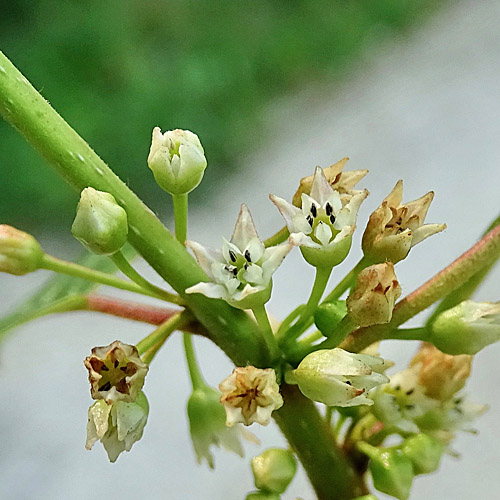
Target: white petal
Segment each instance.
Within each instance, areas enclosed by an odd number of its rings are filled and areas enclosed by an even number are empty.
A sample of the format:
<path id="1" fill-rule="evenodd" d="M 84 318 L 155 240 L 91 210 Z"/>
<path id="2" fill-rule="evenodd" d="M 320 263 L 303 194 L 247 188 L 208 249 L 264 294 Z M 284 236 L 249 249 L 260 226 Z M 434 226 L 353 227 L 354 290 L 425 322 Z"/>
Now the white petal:
<path id="1" fill-rule="evenodd" d="M 238 302 L 255 293 L 265 290 L 266 287 L 261 285 L 255 286 L 253 286 L 249 284 L 248 284 L 240 291 L 236 291 L 231 298 L 233 301 Z"/>
<path id="2" fill-rule="evenodd" d="M 258 237 L 256 237 L 249 241 L 245 248 L 243 253 L 246 260 L 247 256 L 247 251 L 251 262 L 255 263 L 259 262 L 265 251 L 265 247 Z"/>
<path id="3" fill-rule="evenodd" d="M 341 230 L 330 243 L 330 245 L 335 245 L 345 238 L 353 234 L 356 228 L 356 226 L 344 226 Z"/>
<path id="4" fill-rule="evenodd" d="M 302 207 L 302 213 L 306 218 L 308 215 L 312 215 L 311 209 L 313 205 L 317 208 L 315 209 L 318 210 L 321 206 L 320 202 L 315 200 L 310 196 L 304 193 L 301 195 Z"/>
<path id="5" fill-rule="evenodd" d="M 241 283 L 237 278 L 233 278 L 223 283 L 226 288 L 229 296 L 233 296 L 240 285 Z"/>
<path id="6" fill-rule="evenodd" d="M 271 193 L 270 199 L 276 206 L 285 220 L 288 229 L 292 232 L 294 227 L 293 218 L 298 215 L 302 215 L 302 210 L 289 203 L 285 200 L 272 194 Z"/>
<path id="7" fill-rule="evenodd" d="M 240 248 L 233 243 L 228 241 L 223 237 L 222 253 L 224 258 L 227 263 L 234 263 L 238 256 L 242 255 Z"/>
<path id="8" fill-rule="evenodd" d="M 313 199 L 319 202 L 322 207 L 325 204 L 333 191 L 332 187 L 329 184 L 321 167 L 316 167 L 313 180 L 310 194 Z"/>
<path id="9" fill-rule="evenodd" d="M 282 262 L 283 260 L 293 247 L 293 246 L 290 242 L 286 242 L 286 243 L 265 249 L 262 265 L 261 266 L 264 272 L 264 274 L 268 280 Z"/>
<path id="10" fill-rule="evenodd" d="M 231 238 L 231 242 L 235 244 L 238 248 L 242 249 L 246 248 L 251 239 L 258 238 L 258 237 L 254 223 L 252 217 L 248 208 L 245 204 L 242 204 L 240 210 L 233 233 Z"/>
<path id="11" fill-rule="evenodd" d="M 308 236 L 303 233 L 292 233 L 289 238 L 289 240 L 293 245 L 298 246 L 305 246 L 319 249 L 323 247 L 319 244 L 315 242 Z"/>
<path id="12" fill-rule="evenodd" d="M 326 201 L 324 205 L 326 206 L 326 204 L 330 204 L 333 209 L 333 212 L 336 217 L 342 208 L 342 204 L 341 197 L 338 191 L 334 190 L 330 195 Z"/>
<path id="13" fill-rule="evenodd" d="M 221 250 L 205 247 L 198 243 L 193 241 L 187 241 L 186 244 L 193 252 L 198 262 L 207 275 L 211 278 L 213 278 L 212 271 L 212 262 L 223 262 L 223 256 Z"/>
<path id="14" fill-rule="evenodd" d="M 309 234 L 312 232 L 312 228 L 302 213 L 300 213 L 293 217 L 292 222 L 293 229 L 289 231 L 292 233 L 300 233 Z"/>
<path id="15" fill-rule="evenodd" d="M 250 283 L 260 285 L 264 284 L 263 281 L 263 271 L 261 267 L 255 264 L 250 264 L 244 274 L 244 279 Z"/>
<path id="16" fill-rule="evenodd" d="M 201 282 L 186 289 L 184 293 L 199 293 L 204 295 L 210 298 L 218 298 L 225 299 L 228 297 L 228 293 L 226 287 L 220 284 Z"/>
<path id="17" fill-rule="evenodd" d="M 412 247 L 422 241 L 426 238 L 432 235 L 442 231 L 446 228 L 446 224 L 427 224 L 420 227 L 413 232 L 413 236 L 411 244 Z"/>
<path id="18" fill-rule="evenodd" d="M 320 241 L 323 246 L 327 246 L 329 243 L 332 236 L 332 231 L 328 224 L 324 223 L 325 222 L 320 221 L 316 227 L 315 232 L 315 237 Z"/>

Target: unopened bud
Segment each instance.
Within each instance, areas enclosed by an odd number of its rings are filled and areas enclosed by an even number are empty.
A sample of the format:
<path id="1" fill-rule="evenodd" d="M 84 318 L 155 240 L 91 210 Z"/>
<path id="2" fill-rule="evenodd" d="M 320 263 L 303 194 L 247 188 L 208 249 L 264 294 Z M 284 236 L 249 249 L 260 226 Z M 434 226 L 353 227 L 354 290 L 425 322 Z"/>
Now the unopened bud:
<path id="1" fill-rule="evenodd" d="M 454 355 L 461 354 L 475 354 L 488 345 L 500 340 L 500 302 L 495 303 L 487 302 L 476 302 L 467 300 L 440 314 L 433 324 L 430 341 L 443 352 Z"/>
<path id="2" fill-rule="evenodd" d="M 77 209 L 77 213 L 71 229 L 73 236 L 77 239 L 88 249 L 94 253 L 102 255 L 111 255 L 119 251 L 127 240 L 128 231 L 127 216 L 126 211 L 119 205 L 111 194 L 93 189 L 91 186 L 82 191 L 80 200 Z"/>
<path id="3" fill-rule="evenodd" d="M 178 129 L 162 133 L 160 127 L 155 127 L 153 131 L 151 148 L 148 158 L 148 164 L 158 185 L 164 190 L 172 194 L 185 194 L 190 192 L 198 186 L 202 180 L 207 163 L 203 148 L 197 135 L 187 130 Z"/>
<path id="4" fill-rule="evenodd" d="M 295 475 L 297 468 L 296 461 L 292 453 L 286 450 L 277 448 L 272 448 L 267 450 L 259 456 L 253 458 L 251 462 L 252 471 L 254 476 L 255 486 L 261 490 L 276 493 L 283 493 L 290 483 Z"/>
<path id="5" fill-rule="evenodd" d="M 316 326 L 324 336 L 330 338 L 334 337 L 340 323 L 347 313 L 346 301 L 341 300 L 336 301 L 319 305 L 314 314 L 314 321 Z M 344 339 L 339 339 L 339 343 Z"/>
<path id="6" fill-rule="evenodd" d="M 36 239 L 28 233 L 18 230 L 11 226 L 3 224 L 0 227 L 0 272 L 4 272 L 15 275 L 25 275 L 38 269 L 43 258 L 44 253 Z"/>
<path id="7" fill-rule="evenodd" d="M 359 273 L 356 284 L 352 292 L 347 299 L 347 307 L 351 318 L 357 325 L 362 327 L 377 324 L 382 324 L 387 323 L 391 320 L 395 302 L 401 294 L 401 288 L 394 272 L 394 265 L 390 262 L 386 262 L 368 267 Z"/>
<path id="8" fill-rule="evenodd" d="M 439 441 L 424 433 L 408 437 L 402 444 L 401 448 L 404 454 L 412 461 L 414 470 L 416 474 L 426 474 L 431 473 L 437 470 L 439 466 L 441 458 L 445 448 L 443 444 Z"/>

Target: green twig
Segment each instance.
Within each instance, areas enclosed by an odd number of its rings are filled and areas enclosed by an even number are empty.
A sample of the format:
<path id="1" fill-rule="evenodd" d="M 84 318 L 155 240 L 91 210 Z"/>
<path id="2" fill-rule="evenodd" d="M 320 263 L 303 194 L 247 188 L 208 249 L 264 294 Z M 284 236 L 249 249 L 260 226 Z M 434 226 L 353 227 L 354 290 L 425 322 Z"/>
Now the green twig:
<path id="1" fill-rule="evenodd" d="M 266 248 L 268 247 L 275 246 L 285 241 L 286 241 L 290 234 L 288 228 L 285 226 L 275 234 L 268 238 L 263 242 Z"/>
<path id="2" fill-rule="evenodd" d="M 191 380 L 193 391 L 206 385 L 197 363 L 192 340 L 192 336 L 187 333 L 183 333 L 183 339 L 186 359 Z"/>
<path id="3" fill-rule="evenodd" d="M 188 194 L 172 195 L 174 209 L 175 227 L 175 235 L 178 241 L 184 246 L 187 238 L 187 229 L 188 207 Z"/>

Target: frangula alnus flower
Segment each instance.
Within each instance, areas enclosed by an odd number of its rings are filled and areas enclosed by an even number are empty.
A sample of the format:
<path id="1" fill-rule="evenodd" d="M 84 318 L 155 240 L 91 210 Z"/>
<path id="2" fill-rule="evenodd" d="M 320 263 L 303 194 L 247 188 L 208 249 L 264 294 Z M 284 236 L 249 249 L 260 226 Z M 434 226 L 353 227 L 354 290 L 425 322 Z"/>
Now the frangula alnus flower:
<path id="1" fill-rule="evenodd" d="M 304 358 L 296 369 L 286 373 L 286 382 L 292 384 L 297 384 L 301 392 L 309 399 L 320 402 L 328 406 L 340 406 L 344 407 L 362 405 L 372 405 L 373 401 L 365 395 L 370 389 L 388 382 L 389 378 L 382 374 L 386 364 L 382 358 L 365 354 L 354 354 L 339 348 L 328 350 L 319 350 L 309 354 Z"/>
<path id="2" fill-rule="evenodd" d="M 396 263 L 406 258 L 411 248 L 428 237 L 445 229 L 446 224 L 423 224 L 431 202 L 434 196 L 433 191 L 429 192 L 420 198 L 406 204 L 401 204 L 403 192 L 403 183 L 401 179 L 378 208 L 371 214 L 362 239 L 362 247 L 365 257 L 372 263 L 378 263 L 388 261 Z"/>
<path id="3" fill-rule="evenodd" d="M 299 246 L 306 261 L 316 267 L 333 267 L 343 261 L 349 252 L 352 241 L 352 235 L 356 227 L 356 220 L 359 207 L 368 194 L 368 190 L 356 191 L 354 195 L 342 195 L 330 186 L 321 167 L 317 167 L 313 178 L 310 195 L 302 193 L 301 197 L 302 201 L 301 209 L 274 195 L 270 195 L 271 201 L 276 205 L 284 219 L 290 233 L 289 241 L 294 245 Z"/>
<path id="4" fill-rule="evenodd" d="M 387 323 L 391 320 L 395 302 L 401 296 L 401 288 L 395 274 L 394 265 L 389 262 L 388 262 L 367 267 L 358 274 L 356 284 L 353 290 L 348 297 L 346 302 L 349 314 L 356 325 L 361 327 Z"/>
<path id="5" fill-rule="evenodd" d="M 259 238 L 248 207 L 244 203 L 241 207 L 231 240 L 223 240 L 222 250 L 208 248 L 190 240 L 187 245 L 192 249 L 200 265 L 212 281 L 208 282 L 201 282 L 187 289 L 185 293 L 200 293 L 211 298 L 221 298 L 233 306 L 243 309 L 250 309 L 256 306 L 261 305 L 269 300 L 272 286 L 272 276 L 292 247 L 289 243 L 266 248 Z"/>
<path id="6" fill-rule="evenodd" d="M 3 223 L 0 227 L 0 272 L 4 272 L 15 275 L 25 275 L 38 269 L 43 258 L 44 253 L 36 239 L 31 235 Z"/>
<path id="7" fill-rule="evenodd" d="M 141 359 L 135 346 L 129 345 L 117 340 L 106 346 L 92 348 L 91 355 L 85 359 L 84 363 L 89 372 L 89 381 L 91 385 L 91 395 L 93 399 L 99 400 L 103 399 L 106 403 L 110 404 L 117 401 L 134 402 L 143 386 L 148 367 Z"/>
<path id="8" fill-rule="evenodd" d="M 229 427 L 237 423 L 242 423 L 247 426 L 255 422 L 265 426 L 269 423 L 272 412 L 280 408 L 283 404 L 283 400 L 279 392 L 279 387 L 276 380 L 276 375 L 274 369 L 260 369 L 252 366 L 236 367 L 230 375 L 220 383 L 219 388 L 222 394 L 220 400 L 226 411 L 226 422 Z"/>

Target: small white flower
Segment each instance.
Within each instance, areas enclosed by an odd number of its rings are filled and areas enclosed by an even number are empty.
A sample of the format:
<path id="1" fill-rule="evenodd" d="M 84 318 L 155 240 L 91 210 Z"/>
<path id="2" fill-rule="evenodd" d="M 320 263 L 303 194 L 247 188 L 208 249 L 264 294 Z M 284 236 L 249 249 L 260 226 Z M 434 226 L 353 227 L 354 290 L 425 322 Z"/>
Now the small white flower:
<path id="1" fill-rule="evenodd" d="M 283 400 L 279 392 L 279 386 L 276 381 L 276 375 L 274 369 L 259 369 L 252 366 L 238 367 L 233 370 L 232 374 L 220 383 L 219 388 L 222 393 L 220 400 L 226 411 L 226 425 L 231 426 L 237 423 L 242 423 L 247 426 L 255 422 L 265 426 L 269 423 L 272 412 L 280 408 L 283 404 Z"/>
<path id="2" fill-rule="evenodd" d="M 356 220 L 359 207 L 368 194 L 368 190 L 358 191 L 353 191 L 349 194 L 341 194 L 330 186 L 321 167 L 317 167 L 313 179 L 310 194 L 301 193 L 302 204 L 301 209 L 274 195 L 270 195 L 270 199 L 277 207 L 285 220 L 290 233 L 290 243 L 300 247 L 304 257 L 311 265 L 318 267 L 331 267 L 338 264 L 344 260 L 350 250 L 352 235 L 356 227 Z"/>
<path id="3" fill-rule="evenodd" d="M 258 236 L 252 218 L 247 206 L 243 204 L 239 214 L 231 240 L 223 240 L 222 250 L 207 248 L 193 241 L 186 242 L 188 246 L 192 249 L 200 265 L 212 281 L 208 282 L 201 282 L 187 289 L 185 293 L 200 293 L 211 298 L 221 298 L 233 306 L 243 309 L 249 309 L 267 302 L 270 298 L 272 283 L 272 276 L 292 247 L 289 243 L 267 248 L 263 245 Z"/>
<path id="4" fill-rule="evenodd" d="M 339 348 L 328 350 L 318 350 L 306 356 L 296 369 L 286 374 L 286 383 L 298 384 L 300 390 L 309 399 L 323 403 L 329 406 L 343 406 L 372 405 L 373 401 L 364 394 L 376 386 L 389 382 L 389 378 L 381 373 L 385 368 L 385 361 L 381 358 L 365 354 L 354 354 Z"/>

